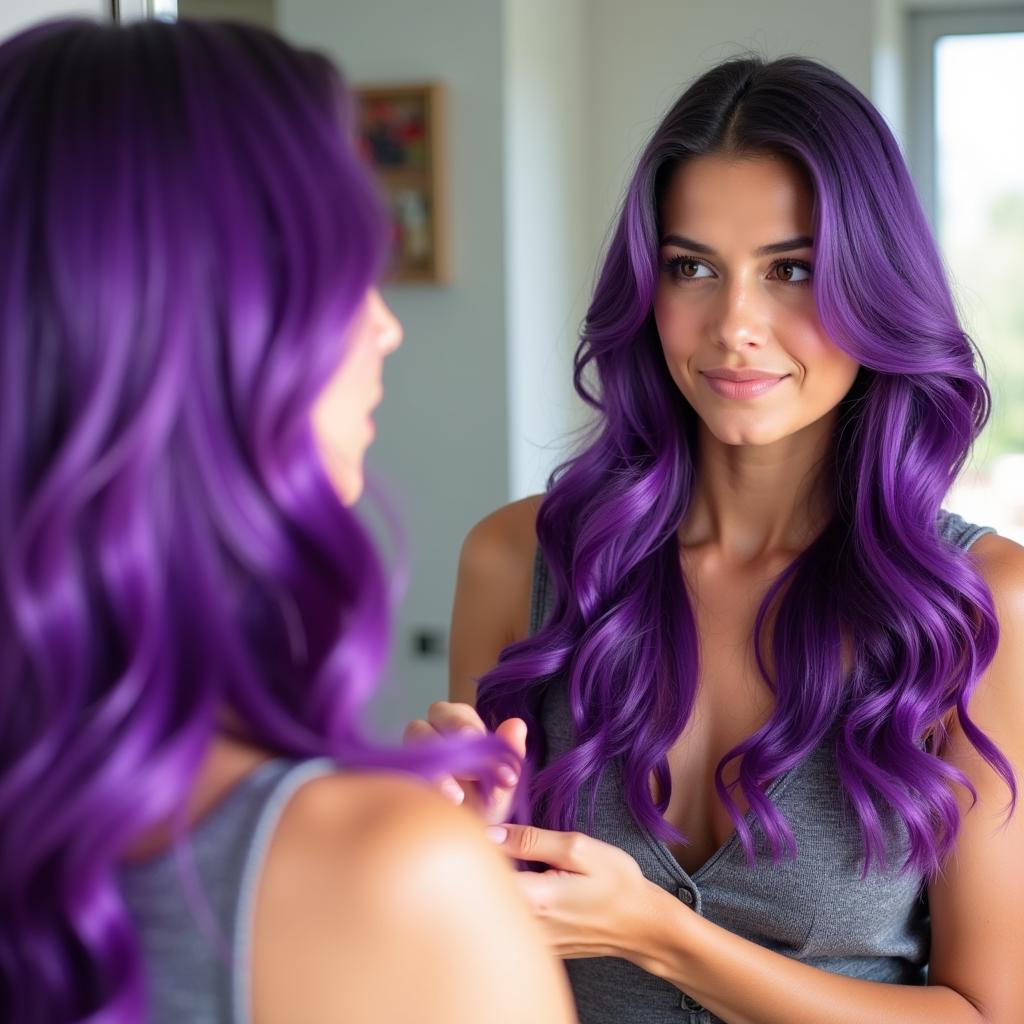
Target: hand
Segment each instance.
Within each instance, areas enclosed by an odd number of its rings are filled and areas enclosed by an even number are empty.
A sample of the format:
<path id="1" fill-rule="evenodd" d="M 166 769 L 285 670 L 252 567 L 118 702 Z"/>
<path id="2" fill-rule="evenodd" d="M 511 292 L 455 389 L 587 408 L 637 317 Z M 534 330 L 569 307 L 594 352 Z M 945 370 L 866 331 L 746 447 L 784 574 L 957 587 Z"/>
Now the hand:
<path id="1" fill-rule="evenodd" d="M 621 849 L 581 833 L 552 831 L 531 826 L 504 825 L 488 827 L 488 835 L 511 858 L 548 864 L 550 869 L 542 873 L 518 872 L 516 882 L 547 933 L 551 949 L 563 959 L 609 956 L 622 957 L 645 967 L 655 923 L 666 908 L 666 892 L 645 877 L 634 859 Z"/>
<path id="2" fill-rule="evenodd" d="M 437 781 L 441 792 L 455 804 L 464 804 L 474 810 L 488 823 L 499 823 L 508 819 L 519 775 L 512 769 L 503 765 L 498 768 L 498 784 L 493 791 L 489 802 L 485 801 L 475 778 L 444 776 Z M 439 701 L 429 707 L 427 720 L 417 720 L 410 723 L 404 731 L 403 740 L 406 744 L 428 742 L 436 736 L 463 732 L 485 734 L 488 730 L 476 710 L 470 704 Z M 521 718 L 510 718 L 499 724 L 494 732 L 523 759 L 526 751 L 527 725 Z"/>

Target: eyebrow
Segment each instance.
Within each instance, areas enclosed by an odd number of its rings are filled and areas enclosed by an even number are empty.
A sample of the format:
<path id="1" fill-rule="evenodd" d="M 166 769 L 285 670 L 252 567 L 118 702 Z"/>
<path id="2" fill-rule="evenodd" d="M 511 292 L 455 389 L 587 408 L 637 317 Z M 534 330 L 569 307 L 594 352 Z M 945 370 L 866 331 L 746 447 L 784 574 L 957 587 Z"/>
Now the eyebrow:
<path id="1" fill-rule="evenodd" d="M 800 236 L 787 240 L 770 244 L 760 247 L 754 251 L 754 256 L 765 256 L 813 246 L 813 239 L 808 236 Z M 661 239 L 660 246 L 671 245 L 692 250 L 701 253 L 713 256 L 718 255 L 713 248 L 704 244 L 677 234 L 668 234 Z"/>

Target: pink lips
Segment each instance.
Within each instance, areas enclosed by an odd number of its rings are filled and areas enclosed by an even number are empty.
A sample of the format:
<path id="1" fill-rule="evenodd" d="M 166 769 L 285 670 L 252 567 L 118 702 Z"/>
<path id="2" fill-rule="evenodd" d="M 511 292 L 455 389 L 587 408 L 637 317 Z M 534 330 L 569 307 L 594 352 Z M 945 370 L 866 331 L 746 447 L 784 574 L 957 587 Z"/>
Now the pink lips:
<path id="1" fill-rule="evenodd" d="M 789 375 L 753 369 L 735 370 L 722 368 L 708 371 L 701 371 L 711 389 L 722 397 L 733 399 L 744 399 L 756 397 L 770 390 Z"/>

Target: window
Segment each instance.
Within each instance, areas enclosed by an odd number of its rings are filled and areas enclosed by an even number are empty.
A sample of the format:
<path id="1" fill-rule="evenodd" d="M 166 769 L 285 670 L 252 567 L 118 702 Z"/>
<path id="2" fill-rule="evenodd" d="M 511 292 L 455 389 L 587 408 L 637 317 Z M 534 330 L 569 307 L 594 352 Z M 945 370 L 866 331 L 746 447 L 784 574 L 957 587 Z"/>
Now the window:
<path id="1" fill-rule="evenodd" d="M 921 197 L 934 226 L 964 326 L 978 346 L 987 365 L 994 405 L 990 423 L 975 447 L 974 455 L 945 506 L 1024 544 L 1024 134 L 1019 129 L 1019 97 L 1024 96 L 1024 10 L 995 13 L 956 11 L 917 13 L 910 15 L 910 90 L 911 160 Z"/>

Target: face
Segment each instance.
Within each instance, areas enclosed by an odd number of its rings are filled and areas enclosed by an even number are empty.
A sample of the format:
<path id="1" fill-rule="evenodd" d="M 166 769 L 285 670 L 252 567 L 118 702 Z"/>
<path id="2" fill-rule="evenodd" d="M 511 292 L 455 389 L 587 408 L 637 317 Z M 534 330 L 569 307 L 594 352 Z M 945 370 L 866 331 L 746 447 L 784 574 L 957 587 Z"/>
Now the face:
<path id="1" fill-rule="evenodd" d="M 859 365 L 827 337 L 818 318 L 811 283 L 814 259 L 811 185 L 802 169 L 786 159 L 767 156 L 740 159 L 704 155 L 683 163 L 669 184 L 661 207 L 660 273 L 653 310 L 668 368 L 677 386 L 713 436 L 726 445 L 768 445 L 815 425 L 830 430 L 837 405 L 853 385 Z"/>
<path id="2" fill-rule="evenodd" d="M 357 501 L 363 490 L 363 465 L 365 454 L 374 437 L 375 429 L 371 414 L 382 398 L 382 367 L 384 358 L 401 344 L 403 334 L 401 326 L 376 289 L 371 289 L 353 320 L 348 348 L 342 361 L 314 403 L 312 421 L 315 438 L 329 476 L 343 503 L 350 505 Z"/>

